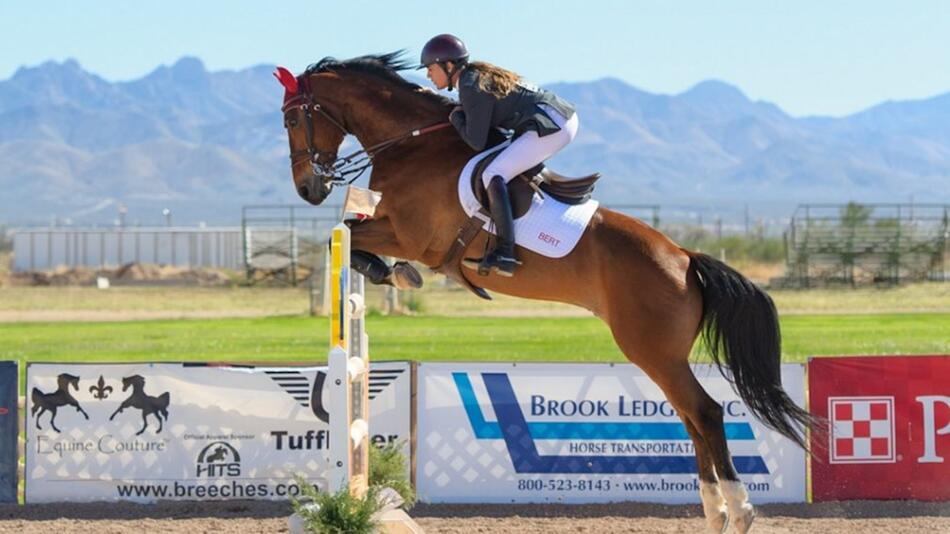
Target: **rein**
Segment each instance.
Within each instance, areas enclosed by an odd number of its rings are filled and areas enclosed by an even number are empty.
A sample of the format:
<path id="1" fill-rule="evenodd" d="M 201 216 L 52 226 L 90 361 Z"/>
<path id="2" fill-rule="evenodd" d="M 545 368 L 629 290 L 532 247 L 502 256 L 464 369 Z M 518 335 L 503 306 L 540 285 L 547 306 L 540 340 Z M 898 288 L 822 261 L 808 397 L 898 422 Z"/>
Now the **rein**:
<path id="1" fill-rule="evenodd" d="M 351 134 L 342 124 L 328 113 L 319 103 L 315 102 L 309 92 L 304 92 L 289 99 L 282 107 L 282 111 L 285 115 L 289 110 L 300 108 L 305 112 L 306 122 L 307 149 L 293 151 L 290 155 L 292 167 L 301 161 L 303 157 L 308 157 L 315 174 L 327 178 L 332 185 L 349 185 L 359 178 L 373 163 L 373 158 L 380 153 L 406 140 L 449 127 L 451 123 L 444 121 L 421 128 L 412 130 L 368 147 L 360 149 L 340 158 L 332 154 L 322 152 L 316 149 L 313 143 L 312 110 L 318 112 L 345 135 Z M 322 156 L 331 161 L 319 162 Z M 347 176 L 356 174 L 350 178 Z"/>

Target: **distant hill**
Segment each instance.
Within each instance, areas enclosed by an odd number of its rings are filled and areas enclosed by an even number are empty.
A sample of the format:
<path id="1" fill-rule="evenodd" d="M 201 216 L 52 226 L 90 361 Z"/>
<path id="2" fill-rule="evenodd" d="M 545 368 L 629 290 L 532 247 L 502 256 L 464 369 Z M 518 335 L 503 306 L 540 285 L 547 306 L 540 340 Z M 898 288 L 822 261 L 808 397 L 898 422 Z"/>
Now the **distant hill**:
<path id="1" fill-rule="evenodd" d="M 236 71 L 209 72 L 199 59 L 187 57 L 135 81 L 112 83 L 84 70 L 75 60 L 21 68 L 0 86 L 0 223 L 46 223 L 53 217 L 72 219 L 75 223 L 109 221 L 120 202 L 128 206 L 130 221 L 159 222 L 161 208 L 171 207 L 180 221 L 237 222 L 242 204 L 299 202 L 290 184 L 285 133 L 279 111 L 281 92 L 270 74 L 273 66 L 263 65 Z M 568 174 L 598 170 L 605 174 L 597 196 L 612 203 L 713 204 L 779 204 L 790 210 L 796 202 L 897 201 L 950 202 L 950 93 L 920 101 L 888 102 L 844 118 L 792 118 L 772 103 L 750 101 L 739 89 L 720 81 L 705 81 L 678 95 L 650 94 L 614 78 L 589 82 L 553 84 L 549 87 L 577 105 L 582 121 L 578 139 L 552 164 Z"/>

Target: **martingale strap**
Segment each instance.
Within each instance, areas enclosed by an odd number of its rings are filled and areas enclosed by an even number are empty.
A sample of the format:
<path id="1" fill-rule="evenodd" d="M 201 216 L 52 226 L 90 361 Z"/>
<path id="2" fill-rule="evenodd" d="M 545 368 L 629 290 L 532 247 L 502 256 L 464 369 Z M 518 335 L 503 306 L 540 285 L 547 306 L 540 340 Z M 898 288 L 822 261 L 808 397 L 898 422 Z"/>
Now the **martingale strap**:
<path id="1" fill-rule="evenodd" d="M 465 251 L 483 226 L 484 222 L 480 217 L 472 216 L 459 230 L 456 238 L 447 252 L 439 266 L 433 268 L 434 271 L 454 280 L 471 291 L 479 297 L 488 300 L 493 300 L 486 290 L 471 283 L 463 274 L 461 262 Z"/>

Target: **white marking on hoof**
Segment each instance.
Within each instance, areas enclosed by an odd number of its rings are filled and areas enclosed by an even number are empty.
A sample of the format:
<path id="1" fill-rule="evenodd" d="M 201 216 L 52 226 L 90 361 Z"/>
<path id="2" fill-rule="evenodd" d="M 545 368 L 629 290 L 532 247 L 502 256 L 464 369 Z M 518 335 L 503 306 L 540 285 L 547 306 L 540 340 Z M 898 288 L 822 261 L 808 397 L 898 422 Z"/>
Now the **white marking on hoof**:
<path id="1" fill-rule="evenodd" d="M 733 512 L 733 518 L 732 523 L 734 531 L 738 534 L 746 534 L 749 530 L 756 515 L 753 506 L 749 503 L 745 503 L 741 508 L 740 513 Z"/>
<path id="2" fill-rule="evenodd" d="M 740 534 L 744 534 L 748 532 L 755 517 L 755 512 L 753 507 L 748 500 L 748 494 L 744 485 L 741 481 L 721 481 L 722 491 L 728 506 L 730 516 L 734 532 Z"/>
<path id="3" fill-rule="evenodd" d="M 727 505 L 723 496 L 717 483 L 709 483 L 700 481 L 700 492 L 703 504 L 703 508 L 708 530 L 712 533 L 719 534 L 725 531 L 728 521 Z"/>

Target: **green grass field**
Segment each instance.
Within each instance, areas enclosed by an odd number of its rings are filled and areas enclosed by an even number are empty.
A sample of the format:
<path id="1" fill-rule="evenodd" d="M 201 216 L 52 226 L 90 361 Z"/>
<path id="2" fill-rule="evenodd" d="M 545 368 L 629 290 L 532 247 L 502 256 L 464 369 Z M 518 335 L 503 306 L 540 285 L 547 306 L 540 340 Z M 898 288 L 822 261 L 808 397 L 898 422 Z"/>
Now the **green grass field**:
<path id="1" fill-rule="evenodd" d="M 163 312 L 186 315 L 197 312 L 228 314 L 249 313 L 261 315 L 293 315 L 306 313 L 309 305 L 308 289 L 304 288 L 272 287 L 114 287 L 104 292 L 91 287 L 60 286 L 56 287 L 0 287 L 0 323 L 4 313 L 59 312 L 70 320 L 83 317 L 84 312 L 109 312 L 133 314 L 147 312 Z M 841 314 L 921 312 L 950 313 L 950 283 L 918 283 L 894 288 L 881 288 L 793 290 L 774 290 L 770 292 L 781 315 L 830 313 Z M 413 299 L 425 315 L 462 316 L 516 315 L 587 315 L 586 311 L 564 304 L 526 300 L 497 294 L 491 302 L 483 301 L 458 287 L 446 288 L 442 277 L 429 277 L 423 290 L 401 293 L 403 302 Z M 379 287 L 367 287 L 367 301 L 371 307 L 380 308 L 384 297 Z"/>
<path id="2" fill-rule="evenodd" d="M 88 287 L 7 288 L 0 288 L 0 360 L 39 361 L 223 361 L 246 362 L 319 362 L 325 360 L 329 320 L 305 316 L 309 296 L 304 288 L 203 288 L 117 287 L 104 292 Z M 625 362 L 603 323 L 569 306 L 497 296 L 494 302 L 484 302 L 464 292 L 431 283 L 422 291 L 410 294 L 421 314 L 413 317 L 373 315 L 368 322 L 373 358 L 430 361 L 534 361 Z M 917 284 L 888 289 L 785 291 L 771 292 L 781 315 L 784 362 L 801 362 L 811 355 L 950 353 L 950 284 Z M 383 299 L 377 288 L 367 295 L 371 308 Z M 148 320 L 155 312 L 174 319 Z M 30 319 L 17 319 L 17 314 L 39 314 Z M 190 318 L 202 313 L 214 318 Z M 694 359 L 702 361 L 701 351 L 696 351 Z M 55 319 L 44 318 L 43 313 L 52 313 Z M 3 313 L 14 316 L 4 322 Z"/>
<path id="3" fill-rule="evenodd" d="M 326 318 L 294 317 L 110 322 L 0 323 L 0 358 L 24 361 L 154 361 L 210 360 L 305 362 L 325 359 L 329 323 Z M 373 359 L 409 359 L 429 361 L 580 361 L 621 362 L 625 360 L 616 348 L 606 327 L 598 319 L 577 317 L 521 318 L 372 316 L 368 322 Z M 950 353 L 950 317 L 946 314 L 827 315 L 793 315 L 782 317 L 783 359 L 788 362 L 803 362 L 808 356 L 823 354 L 879 354 Z"/>

